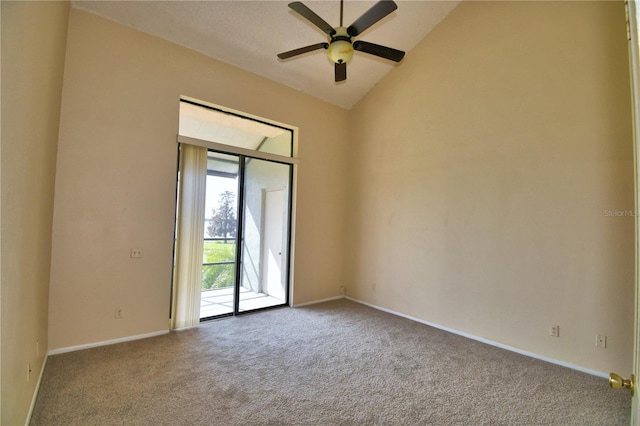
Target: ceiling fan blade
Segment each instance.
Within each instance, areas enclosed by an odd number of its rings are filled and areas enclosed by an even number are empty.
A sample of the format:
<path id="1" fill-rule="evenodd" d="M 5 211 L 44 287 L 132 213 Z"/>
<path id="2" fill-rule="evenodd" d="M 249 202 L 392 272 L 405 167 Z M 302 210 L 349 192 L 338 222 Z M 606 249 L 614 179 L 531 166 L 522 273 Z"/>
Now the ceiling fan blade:
<path id="1" fill-rule="evenodd" d="M 363 41 L 357 41 L 353 43 L 353 48 L 356 50 L 371 54 L 377 56 L 397 62 L 399 62 L 404 58 L 405 52 L 384 46 L 371 43 Z"/>
<path id="2" fill-rule="evenodd" d="M 289 7 L 308 20 L 319 28 L 324 32 L 330 35 L 332 35 L 336 33 L 335 29 L 304 4 L 296 1 L 289 4 Z"/>
<path id="3" fill-rule="evenodd" d="M 292 57 L 316 50 L 323 48 L 326 49 L 328 48 L 328 43 L 318 43 L 316 44 L 307 46 L 289 51 L 277 54 L 278 58 L 283 59 L 288 59 Z"/>
<path id="4" fill-rule="evenodd" d="M 342 62 L 344 63 L 335 63 L 335 82 L 338 82 L 346 80 L 347 76 L 347 72 L 346 63 Z"/>
<path id="5" fill-rule="evenodd" d="M 347 31 L 350 36 L 354 37 L 360 34 L 380 20 L 397 9 L 397 5 L 392 0 L 381 0 L 373 6 L 348 27 Z"/>

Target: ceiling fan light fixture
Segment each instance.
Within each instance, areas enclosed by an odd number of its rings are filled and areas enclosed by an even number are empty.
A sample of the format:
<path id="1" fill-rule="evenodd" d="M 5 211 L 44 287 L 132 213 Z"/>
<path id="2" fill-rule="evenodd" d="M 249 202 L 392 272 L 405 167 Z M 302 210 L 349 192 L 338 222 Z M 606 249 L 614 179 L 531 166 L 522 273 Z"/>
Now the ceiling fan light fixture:
<path id="1" fill-rule="evenodd" d="M 327 54 L 330 60 L 336 63 L 346 63 L 352 58 L 354 51 L 352 44 L 348 41 L 344 40 L 337 40 L 332 42 L 329 46 L 327 50 Z"/>
<path id="2" fill-rule="evenodd" d="M 327 55 L 331 61 L 338 64 L 347 63 L 353 55 L 354 49 L 352 45 L 351 38 L 348 34 L 346 27 L 338 27 L 334 29 L 336 33 L 330 37 L 329 43 L 330 43 L 327 49 Z"/>

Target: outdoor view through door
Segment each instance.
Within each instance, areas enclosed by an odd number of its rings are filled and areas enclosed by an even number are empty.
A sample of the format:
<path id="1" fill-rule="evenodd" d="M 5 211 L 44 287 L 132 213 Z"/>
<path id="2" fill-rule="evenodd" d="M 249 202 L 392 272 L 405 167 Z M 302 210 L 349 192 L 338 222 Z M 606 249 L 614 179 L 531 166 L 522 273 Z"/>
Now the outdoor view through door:
<path id="1" fill-rule="evenodd" d="M 288 304 L 291 213 L 291 191 L 294 163 L 292 130 L 219 110 L 183 101 L 180 110 L 180 143 L 205 147 L 207 151 L 202 244 L 202 274 L 198 284 L 200 288 L 199 317 L 200 321 L 249 311 Z"/>
<path id="2" fill-rule="evenodd" d="M 204 319 L 234 312 L 234 303 L 237 298 L 239 311 L 244 311 L 285 304 L 287 292 L 283 257 L 287 254 L 285 248 L 288 244 L 288 206 L 289 166 L 252 158 L 244 158 L 244 185 L 239 192 L 240 157 L 210 151 L 208 155 L 206 190 L 201 306 L 200 317 Z M 237 244 L 240 204 L 242 204 L 242 237 L 239 251 Z M 236 273 L 238 265 L 240 270 L 239 291 L 236 295 Z M 244 195 L 242 200 L 237 199 L 240 192 Z M 241 261 L 236 264 L 238 253 Z"/>

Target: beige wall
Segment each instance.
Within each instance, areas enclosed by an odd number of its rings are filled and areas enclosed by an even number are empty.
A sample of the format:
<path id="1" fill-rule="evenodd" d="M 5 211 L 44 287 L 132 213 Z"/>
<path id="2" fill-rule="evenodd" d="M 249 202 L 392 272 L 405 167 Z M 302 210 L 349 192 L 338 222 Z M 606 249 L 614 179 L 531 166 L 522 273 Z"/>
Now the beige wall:
<path id="1" fill-rule="evenodd" d="M 457 7 L 414 51 L 353 110 L 350 233 L 350 296 L 459 331 L 603 373 L 631 370 L 634 276 L 634 217 L 609 217 L 605 211 L 634 209 L 631 123 L 624 8 L 623 2 L 466 2 Z M 608 335 L 608 349 L 595 348 L 596 332 Z M 551 324 L 560 325 L 560 338 L 549 337 L 548 330 Z"/>
<path id="2" fill-rule="evenodd" d="M 197 53 L 78 10 L 71 9 L 62 108 L 54 221 L 49 320 L 50 350 L 167 330 L 172 259 L 179 97 L 184 95 L 299 127 L 299 154 L 294 303 L 337 296 L 343 275 L 343 256 L 339 248 L 344 235 L 346 221 L 343 216 L 345 202 L 347 114 L 343 110 Z M 130 247 L 144 247 L 144 259 L 129 259 Z M 114 320 L 115 306 L 124 308 L 124 319 Z"/>
<path id="3" fill-rule="evenodd" d="M 56 154 L 69 5 L 68 2 L 3 2 L 1 6 L 2 97 L 1 164 L 2 194 L 1 223 L 1 342 L 1 395 L 2 407 L 0 421 L 3 425 L 24 424 L 47 351 L 47 322 L 54 184 L 56 165 Z M 30 362 L 33 372 L 27 382 L 27 367 Z M 35 351 L 39 341 L 39 354 Z"/>

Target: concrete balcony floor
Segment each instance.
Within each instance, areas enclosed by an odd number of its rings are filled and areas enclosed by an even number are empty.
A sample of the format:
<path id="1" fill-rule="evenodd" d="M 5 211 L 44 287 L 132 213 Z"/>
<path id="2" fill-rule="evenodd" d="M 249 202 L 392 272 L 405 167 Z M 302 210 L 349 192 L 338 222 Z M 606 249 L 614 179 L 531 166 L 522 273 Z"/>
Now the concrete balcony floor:
<path id="1" fill-rule="evenodd" d="M 232 313 L 233 311 L 233 287 L 202 291 L 201 296 L 200 318 L 205 318 Z M 257 293 L 242 287 L 240 289 L 240 300 L 239 311 L 241 312 L 284 304 L 285 301 L 268 295 L 264 293 Z"/>

